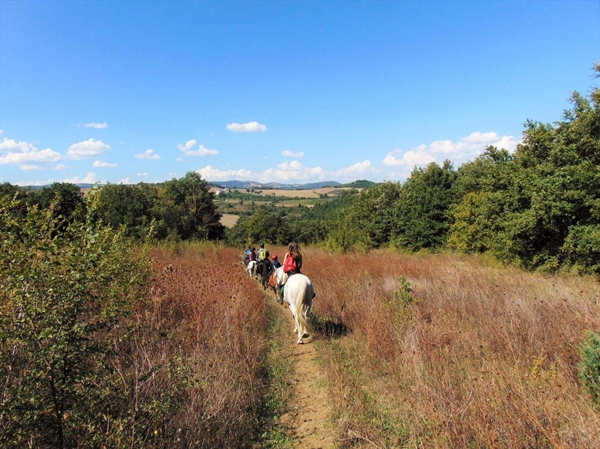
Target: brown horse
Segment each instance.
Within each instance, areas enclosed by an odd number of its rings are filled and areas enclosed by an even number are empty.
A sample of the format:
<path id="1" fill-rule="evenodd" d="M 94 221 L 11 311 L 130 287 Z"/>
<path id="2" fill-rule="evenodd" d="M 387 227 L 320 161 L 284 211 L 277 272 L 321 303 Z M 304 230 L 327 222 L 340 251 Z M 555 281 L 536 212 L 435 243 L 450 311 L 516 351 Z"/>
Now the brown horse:
<path id="1" fill-rule="evenodd" d="M 277 270 L 273 270 L 268 280 L 268 285 L 272 288 L 275 295 L 276 295 L 276 299 L 278 303 L 282 304 L 284 302 L 283 301 L 281 297 L 279 286 L 277 280 Z"/>

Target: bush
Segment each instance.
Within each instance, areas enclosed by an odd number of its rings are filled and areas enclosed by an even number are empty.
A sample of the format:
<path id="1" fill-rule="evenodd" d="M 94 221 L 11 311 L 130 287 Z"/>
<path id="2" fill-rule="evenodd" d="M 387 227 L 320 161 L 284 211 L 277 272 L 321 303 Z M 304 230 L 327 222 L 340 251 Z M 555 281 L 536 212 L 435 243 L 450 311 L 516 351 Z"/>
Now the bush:
<path id="1" fill-rule="evenodd" d="M 3 362 L 0 373 L 0 447 L 84 447 L 119 446 L 124 438 L 144 429 L 134 429 L 135 404 L 127 402 L 125 393 L 131 388 L 114 373 L 115 362 L 136 322 L 129 317 L 145 296 L 147 268 L 144 255 L 121 235 L 108 229 L 82 223 L 72 223 L 65 229 L 61 219 L 55 214 L 56 202 L 43 211 L 35 207 L 29 208 L 24 221 L 19 215 L 20 203 L 5 196 L 0 202 L 0 226 L 3 230 L 0 242 L 0 355 Z"/>
<path id="2" fill-rule="evenodd" d="M 579 366 L 579 376 L 583 384 L 586 386 L 590 393 L 593 401 L 596 408 L 600 410 L 600 333 L 595 333 L 590 331 L 587 340 L 582 343 L 581 354 L 582 360 Z"/>

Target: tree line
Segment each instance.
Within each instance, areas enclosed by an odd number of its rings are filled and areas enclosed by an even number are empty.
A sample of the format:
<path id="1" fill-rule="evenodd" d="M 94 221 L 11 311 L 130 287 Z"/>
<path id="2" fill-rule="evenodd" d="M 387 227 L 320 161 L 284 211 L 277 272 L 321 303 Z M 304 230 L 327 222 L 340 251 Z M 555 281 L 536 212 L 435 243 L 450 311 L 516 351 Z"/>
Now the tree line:
<path id="1" fill-rule="evenodd" d="M 47 210 L 54 201 L 53 213 L 55 218 L 60 217 L 65 224 L 82 221 L 89 215 L 88 219 L 93 223 L 101 223 L 116 230 L 122 228 L 125 236 L 141 239 L 148 238 L 159 240 L 183 240 L 200 239 L 219 240 L 225 238 L 225 228 L 220 222 L 221 215 L 217 212 L 214 202 L 214 195 L 210 190 L 207 182 L 194 172 L 189 172 L 184 177 L 159 184 L 140 183 L 136 185 L 109 184 L 93 188 L 86 196 L 78 186 L 67 183 L 57 183 L 38 189 L 20 187 L 5 183 L 0 185 L 0 196 L 18 197 L 22 216 L 25 217 L 28 209 L 34 207 Z"/>

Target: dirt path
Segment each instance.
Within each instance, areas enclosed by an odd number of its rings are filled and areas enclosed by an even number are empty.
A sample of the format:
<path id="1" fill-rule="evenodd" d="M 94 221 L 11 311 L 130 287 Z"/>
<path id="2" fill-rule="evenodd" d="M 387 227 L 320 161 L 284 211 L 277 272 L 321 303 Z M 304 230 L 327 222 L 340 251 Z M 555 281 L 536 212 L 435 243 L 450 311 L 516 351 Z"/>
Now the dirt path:
<path id="1" fill-rule="evenodd" d="M 330 423 L 331 412 L 326 391 L 326 380 L 317 359 L 316 342 L 313 335 L 304 339 L 305 343 L 301 345 L 296 343 L 296 337 L 293 333 L 294 323 L 291 313 L 287 307 L 277 305 L 278 310 L 278 317 L 282 322 L 285 329 L 289 328 L 288 341 L 284 343 L 291 346 L 289 352 L 294 369 L 290 384 L 294 387 L 295 391 L 289 402 L 289 411 L 280 418 L 282 424 L 292 430 L 293 435 L 298 441 L 296 447 L 304 449 L 329 449 L 334 447 L 334 433 Z M 268 298 L 274 302 L 274 297 Z"/>

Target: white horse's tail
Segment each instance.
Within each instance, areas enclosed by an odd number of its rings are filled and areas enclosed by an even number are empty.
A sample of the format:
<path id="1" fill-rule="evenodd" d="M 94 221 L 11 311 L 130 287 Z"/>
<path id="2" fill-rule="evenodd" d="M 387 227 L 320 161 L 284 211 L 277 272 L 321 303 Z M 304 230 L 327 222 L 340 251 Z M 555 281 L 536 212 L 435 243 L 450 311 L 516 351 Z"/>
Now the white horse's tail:
<path id="1" fill-rule="evenodd" d="M 299 325 L 299 331 L 298 335 L 299 339 L 302 339 L 304 335 L 303 334 L 307 331 L 308 327 L 307 314 L 309 309 L 309 305 L 299 298 L 299 301 L 297 301 L 296 317 Z M 303 299 L 306 298 L 306 295 L 301 298 Z M 312 298 L 312 293 L 310 293 L 310 294 Z"/>

